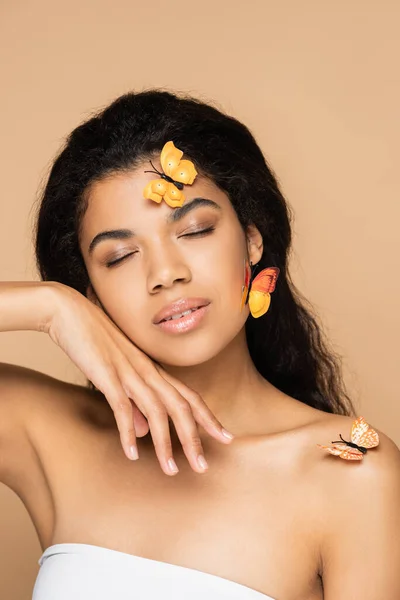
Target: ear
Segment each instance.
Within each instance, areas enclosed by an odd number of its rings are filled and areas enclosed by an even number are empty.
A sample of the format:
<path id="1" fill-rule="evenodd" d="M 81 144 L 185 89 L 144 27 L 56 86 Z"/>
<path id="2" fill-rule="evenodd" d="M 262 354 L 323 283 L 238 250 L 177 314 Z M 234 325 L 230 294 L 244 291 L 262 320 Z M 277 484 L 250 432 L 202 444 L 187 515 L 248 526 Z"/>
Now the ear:
<path id="1" fill-rule="evenodd" d="M 249 259 L 253 265 L 258 263 L 262 257 L 263 251 L 263 239 L 261 234 L 257 228 L 254 224 L 249 224 L 246 228 L 247 250 Z"/>

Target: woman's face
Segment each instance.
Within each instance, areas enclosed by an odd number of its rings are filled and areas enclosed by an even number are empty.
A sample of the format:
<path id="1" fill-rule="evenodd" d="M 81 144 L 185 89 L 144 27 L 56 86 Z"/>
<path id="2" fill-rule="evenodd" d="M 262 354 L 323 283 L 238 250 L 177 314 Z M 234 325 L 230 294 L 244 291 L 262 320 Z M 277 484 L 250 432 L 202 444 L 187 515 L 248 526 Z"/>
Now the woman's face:
<path id="1" fill-rule="evenodd" d="M 158 177 L 153 173 L 143 173 L 152 168 L 146 163 L 129 174 L 118 174 L 93 185 L 90 191 L 88 208 L 82 222 L 80 246 L 94 292 L 88 289 L 88 297 L 99 302 L 107 314 L 132 342 L 153 359 L 165 365 L 188 366 L 199 364 L 212 358 L 228 345 L 242 329 L 249 314 L 248 304 L 240 312 L 240 307 L 244 277 L 244 260 L 247 256 L 254 263 L 260 259 L 262 252 L 261 236 L 256 229 L 251 240 L 247 239 L 227 195 L 211 181 L 198 175 L 193 184 L 184 186 L 185 201 L 182 208 L 171 208 L 163 201 L 159 204 L 142 196 L 147 182 Z M 209 303 L 204 315 L 194 328 L 178 332 L 168 331 L 154 322 L 156 314 L 168 305 L 182 298 L 201 298 Z M 112 237 L 96 237 L 103 232 L 123 229 L 132 231 Z M 124 259 L 113 265 L 107 264 L 120 258 Z M 156 159 L 153 164 L 161 171 L 160 165 Z M 207 229 L 206 233 L 189 236 Z M 208 199 L 208 203 L 202 201 L 197 198 Z"/>

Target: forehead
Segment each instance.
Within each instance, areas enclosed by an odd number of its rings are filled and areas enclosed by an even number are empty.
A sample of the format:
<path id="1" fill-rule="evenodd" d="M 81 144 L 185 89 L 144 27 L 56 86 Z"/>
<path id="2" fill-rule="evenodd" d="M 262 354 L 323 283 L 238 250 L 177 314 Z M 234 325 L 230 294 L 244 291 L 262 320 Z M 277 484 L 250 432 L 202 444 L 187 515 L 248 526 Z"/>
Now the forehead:
<path id="1" fill-rule="evenodd" d="M 82 221 L 82 239 L 98 232 L 101 228 L 125 225 L 136 227 L 150 225 L 154 227 L 155 223 L 165 223 L 167 215 L 175 210 L 167 205 L 165 201 L 158 203 L 144 198 L 143 193 L 146 184 L 153 179 L 158 179 L 157 173 L 144 173 L 152 168 L 149 162 L 144 164 L 132 171 L 125 173 L 117 173 L 93 184 L 88 193 L 88 206 Z M 212 180 L 199 174 L 192 185 L 184 185 L 185 203 L 196 197 L 208 198 L 220 205 L 222 209 L 228 211 L 233 209 L 228 197 Z M 154 166 L 161 170 L 160 165 L 153 159 Z"/>

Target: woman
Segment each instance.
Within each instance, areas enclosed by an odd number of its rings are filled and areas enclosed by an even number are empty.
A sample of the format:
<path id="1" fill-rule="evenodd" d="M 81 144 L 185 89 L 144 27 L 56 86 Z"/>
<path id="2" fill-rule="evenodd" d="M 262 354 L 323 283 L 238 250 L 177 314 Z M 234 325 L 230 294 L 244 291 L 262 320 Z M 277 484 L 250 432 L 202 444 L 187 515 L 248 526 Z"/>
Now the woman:
<path id="1" fill-rule="evenodd" d="M 53 165 L 39 205 L 36 232 L 36 256 L 42 282 L 2 283 L 0 298 L 1 330 L 32 329 L 48 333 L 89 379 L 86 389 L 18 366 L 1 365 L 1 480 L 21 497 L 35 524 L 43 550 L 33 600 L 66 599 L 232 598 L 243 600 L 311 600 L 399 598 L 400 594 L 400 451 L 389 437 L 356 418 L 355 410 L 344 390 L 338 359 L 329 350 L 318 323 L 290 280 L 288 266 L 291 238 L 289 210 L 276 181 L 251 133 L 242 123 L 195 99 L 157 90 L 126 94 L 74 130 Z"/>

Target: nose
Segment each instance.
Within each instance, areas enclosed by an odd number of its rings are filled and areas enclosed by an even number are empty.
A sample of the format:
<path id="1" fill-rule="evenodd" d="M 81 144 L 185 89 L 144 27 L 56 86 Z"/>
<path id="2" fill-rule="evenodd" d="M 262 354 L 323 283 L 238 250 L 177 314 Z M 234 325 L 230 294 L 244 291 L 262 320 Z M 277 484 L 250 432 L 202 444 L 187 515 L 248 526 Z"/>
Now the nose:
<path id="1" fill-rule="evenodd" d="M 168 251 L 164 248 L 162 252 L 157 252 L 152 260 L 151 267 L 149 271 L 148 280 L 148 293 L 153 294 L 159 291 L 163 288 L 169 288 L 178 283 L 188 283 L 191 279 L 191 271 L 184 258 L 180 252 Z"/>

